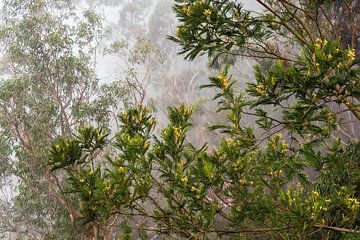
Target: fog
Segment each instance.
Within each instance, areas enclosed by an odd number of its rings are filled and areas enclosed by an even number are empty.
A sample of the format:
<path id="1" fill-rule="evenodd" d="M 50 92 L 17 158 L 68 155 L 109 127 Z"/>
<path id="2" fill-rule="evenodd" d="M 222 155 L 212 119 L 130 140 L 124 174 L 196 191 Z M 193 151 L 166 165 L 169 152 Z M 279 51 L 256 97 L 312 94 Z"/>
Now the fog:
<path id="1" fill-rule="evenodd" d="M 229 119 L 224 118 L 224 112 L 217 113 L 218 102 L 213 100 L 217 92 L 212 89 L 200 89 L 201 85 L 209 83 L 209 77 L 220 76 L 226 63 L 230 63 L 230 75 L 236 82 L 235 87 L 236 93 L 245 92 L 248 83 L 255 82 L 254 67 L 261 61 L 235 56 L 213 60 L 204 53 L 191 61 L 185 59 L 180 44 L 167 39 L 177 34 L 178 21 L 173 10 L 174 0 L 0 0 L 1 13 L 0 44 L 0 216 L 0 239 L 73 239 L 88 222 L 79 224 L 75 221 L 81 214 L 82 205 L 76 197 L 69 195 L 66 188 L 71 184 L 65 168 L 55 174 L 51 165 L 49 154 L 57 151 L 61 144 L 69 145 L 68 139 L 79 137 L 78 128 L 97 127 L 97 136 L 106 136 L 112 141 L 126 141 L 117 135 L 124 127 L 119 119 L 127 119 L 128 115 L 120 115 L 124 111 L 131 108 L 138 109 L 143 105 L 156 118 L 157 124 L 151 136 L 162 136 L 169 121 L 168 115 L 169 107 L 178 106 L 183 103 L 194 111 L 190 121 L 191 127 L 186 139 L 195 149 L 204 146 L 210 154 L 229 135 L 207 131 L 211 125 L 228 123 Z M 122 165 L 110 165 L 116 161 L 116 144 L 109 143 L 98 152 L 91 152 L 86 157 L 94 155 L 89 175 L 93 175 L 93 171 L 97 166 L 113 167 L 123 172 Z M 340 136 L 345 141 L 358 141 L 360 126 L 349 110 L 340 115 L 351 124 L 339 127 L 330 139 L 335 139 Z M 268 132 L 256 127 L 253 137 L 268 138 L 278 132 L 284 134 L 284 141 L 290 138 L 290 134 L 280 126 Z M 109 220 L 108 238 L 117 236 L 128 229 L 116 218 Z M 245 0 L 243 6 L 255 16 L 263 10 L 254 0 Z M 241 124 L 246 127 L 255 127 L 257 118 L 249 115 L 242 118 Z M 282 118 L 279 110 L 267 105 L 264 110 L 271 110 L 269 116 L 275 119 Z M 311 178 L 316 179 L 318 172 L 306 167 L 305 171 Z M 153 223 L 153 218 L 147 222 L 140 214 L 133 218 L 140 223 Z M 329 104 L 332 110 L 341 112 L 342 108 L 335 104 Z M 155 199 L 159 193 L 149 189 L 149 195 Z M 162 174 L 157 169 L 152 172 L 156 177 Z M 155 137 L 144 140 L 153 143 L 157 141 Z M 151 239 L 164 239 L 152 233 Z M 288 106 L 296 97 L 285 100 Z M 225 219 L 216 219 L 216 223 L 221 225 Z M 187 176 L 182 176 L 181 181 L 187 183 Z M 101 162 L 113 158 L 110 164 Z M 183 160 L 179 160 L 179 168 L 183 167 Z M 257 147 L 263 147 L 267 144 L 261 142 Z M 145 239 L 138 231 L 139 239 Z M 106 129 L 106 134 L 102 134 L 101 129 Z M 194 187 L 190 191 L 201 191 Z M 251 191 L 256 187 L 249 187 L 247 191 Z M 85 232 L 84 239 L 90 239 Z M 85 182 L 84 178 L 80 178 L 80 183 Z M 111 189 L 106 185 L 103 189 Z M 224 207 L 226 213 L 230 211 Z"/>

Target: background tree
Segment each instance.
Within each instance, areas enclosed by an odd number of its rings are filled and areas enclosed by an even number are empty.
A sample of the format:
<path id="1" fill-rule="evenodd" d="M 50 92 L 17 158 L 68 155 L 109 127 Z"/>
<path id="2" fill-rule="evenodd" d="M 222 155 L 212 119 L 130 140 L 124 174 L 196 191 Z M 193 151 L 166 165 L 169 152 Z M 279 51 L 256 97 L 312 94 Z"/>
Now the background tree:
<path id="1" fill-rule="evenodd" d="M 15 236 L 20 239 L 78 239 L 82 234 L 75 219 L 78 215 L 78 203 L 69 195 L 64 195 L 65 182 L 64 175 L 53 175 L 46 163 L 49 144 L 60 136 L 70 137 L 74 129 L 84 124 L 93 124 L 97 126 L 108 126 L 113 114 L 127 102 L 129 91 L 119 83 L 100 86 L 95 74 L 95 63 L 98 45 L 102 36 L 101 18 L 89 10 L 77 17 L 65 1 L 4 1 L 0 38 L 3 56 L 2 79 L 0 87 L 0 127 L 2 141 L 1 148 L 1 176 L 3 193 L 10 194 L 8 199 L 1 199 L 1 233 L 8 233 L 4 237 Z"/>

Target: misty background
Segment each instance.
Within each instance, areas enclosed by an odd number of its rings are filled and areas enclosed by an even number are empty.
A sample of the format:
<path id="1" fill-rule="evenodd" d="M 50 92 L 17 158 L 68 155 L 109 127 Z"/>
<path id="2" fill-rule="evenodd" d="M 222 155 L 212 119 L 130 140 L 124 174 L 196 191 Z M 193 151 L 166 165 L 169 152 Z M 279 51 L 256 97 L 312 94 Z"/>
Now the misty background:
<path id="1" fill-rule="evenodd" d="M 209 133 L 206 128 L 218 120 L 215 110 L 215 103 L 211 102 L 214 93 L 209 90 L 199 90 L 200 85 L 206 83 L 209 76 L 217 74 L 220 70 L 221 62 L 210 67 L 206 56 L 200 57 L 191 62 L 184 60 L 182 55 L 177 54 L 181 49 L 177 44 L 167 39 L 167 35 L 175 35 L 177 22 L 172 8 L 173 0 L 80 0 L 82 1 L 67 2 L 72 9 L 73 18 L 60 20 L 73 26 L 75 21 L 83 19 L 83 13 L 90 10 L 100 16 L 101 22 L 101 31 L 96 36 L 93 55 L 93 69 L 100 84 L 120 84 L 128 86 L 134 92 L 131 101 L 141 102 L 150 105 L 159 122 L 157 131 L 167 123 L 166 113 L 168 106 L 178 105 L 183 102 L 195 109 L 192 122 L 194 126 L 189 135 L 190 140 L 196 145 L 201 145 L 208 141 L 210 145 L 219 141 L 215 133 Z M 2 177 L 0 187 L 0 214 L 5 239 L 16 239 L 24 234 L 28 236 L 41 236 L 41 231 L 51 225 L 51 220 L 42 219 L 37 214 L 24 216 L 19 213 L 14 213 L 14 199 L 19 195 L 19 179 L 10 173 L 6 177 Z M 243 83 L 253 79 L 252 68 L 253 63 L 245 59 L 237 59 L 231 69 L 234 78 L 238 79 L 239 89 L 244 88 Z M 1 82 L 9 77 L 7 61 L 0 52 L 0 60 Z M 46 202 L 36 202 L 40 200 L 22 199 L 27 208 L 42 208 Z M 260 8 L 250 0 L 244 2 L 246 8 L 256 11 Z M 12 153 L 8 159 L 11 166 L 17 162 L 17 157 Z M 118 128 L 115 115 L 111 123 L 113 131 Z M 0 9 L 6 9 L 5 1 L 0 1 Z M 3 26 L 7 24 L 5 19 L 1 17 L 0 21 Z M 119 111 L 126 106 L 121 105 L 115 110 Z M 63 12 L 53 12 L 57 15 L 62 16 Z M 2 16 L 6 15 L 4 11 Z"/>

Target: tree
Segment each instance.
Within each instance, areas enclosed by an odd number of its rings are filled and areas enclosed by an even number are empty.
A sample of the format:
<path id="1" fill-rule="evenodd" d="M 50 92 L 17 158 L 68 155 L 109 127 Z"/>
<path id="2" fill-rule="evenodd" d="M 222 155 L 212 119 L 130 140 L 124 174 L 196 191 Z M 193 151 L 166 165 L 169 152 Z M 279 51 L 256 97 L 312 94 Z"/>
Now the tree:
<path id="1" fill-rule="evenodd" d="M 10 1 L 4 1 L 0 39 L 3 56 L 2 80 L 0 86 L 0 99 L 1 167 L 1 178 L 5 183 L 0 187 L 5 192 L 12 192 L 12 196 L 5 202 L 4 196 L 1 197 L 1 220 L 0 230 L 8 239 L 12 236 L 21 239 L 79 239 L 83 232 L 79 232 L 76 220 L 78 203 L 72 196 L 63 194 L 66 185 L 64 176 L 51 173 L 46 161 L 50 144 L 60 136 L 70 137 L 73 131 L 85 123 L 108 127 L 113 115 L 122 105 L 127 104 L 128 90 L 120 82 L 106 85 L 100 85 L 95 73 L 95 57 L 102 34 L 100 17 L 91 11 L 86 11 L 83 16 L 76 16 L 65 1 Z"/>
<path id="2" fill-rule="evenodd" d="M 65 172 L 69 178 L 74 194 L 82 203 L 81 216 L 89 222 L 100 223 L 112 216 L 120 215 L 136 223 L 129 225 L 134 229 L 141 230 L 140 235 L 155 233 L 168 238 L 215 239 L 224 237 L 234 239 L 359 239 L 360 185 L 360 146 L 355 129 L 359 127 L 360 76 L 357 49 L 359 12 L 357 12 L 359 1 L 316 1 L 256 0 L 263 8 L 262 12 L 254 13 L 247 10 L 237 1 L 224 0 L 218 1 L 177 1 L 174 7 L 180 22 L 176 37 L 170 37 L 182 46 L 187 58 L 193 59 L 203 52 L 216 59 L 222 54 L 254 58 L 258 63 L 253 70 L 257 81 L 248 83 L 247 90 L 235 91 L 235 81 L 226 67 L 204 87 L 216 90 L 215 100 L 218 104 L 218 109 L 226 120 L 225 124 L 212 126 L 209 130 L 218 131 L 223 135 L 220 144 L 212 149 L 207 149 L 206 144 L 198 149 L 187 141 L 186 135 L 191 126 L 190 119 L 192 111 L 183 105 L 169 109 L 169 124 L 158 136 L 150 137 L 155 121 L 146 107 L 139 105 L 124 112 L 119 117 L 121 125 L 115 141 L 117 153 L 100 159 L 101 165 L 94 166 L 91 150 L 101 149 L 105 140 L 104 134 L 94 128 L 80 129 L 74 138 L 60 140 L 60 145 L 53 145 L 48 163 L 58 172 Z M 341 130 L 348 135 L 352 134 L 352 141 L 338 132 L 343 125 L 349 124 L 344 118 L 343 112 L 349 113 L 354 122 L 352 127 Z M 257 134 L 251 126 L 242 120 L 246 114 L 256 117 L 256 127 L 263 129 L 262 135 Z M 124 239 L 131 238 L 131 229 L 126 221 L 122 225 Z M 335 8 L 346 17 L 347 24 L 341 25 L 334 14 Z M 77 149 L 75 156 L 66 145 L 66 141 Z M 92 138 L 84 138 L 84 134 L 91 134 Z M 79 165 L 85 172 L 77 171 Z M 73 160 L 64 162 L 62 157 Z"/>

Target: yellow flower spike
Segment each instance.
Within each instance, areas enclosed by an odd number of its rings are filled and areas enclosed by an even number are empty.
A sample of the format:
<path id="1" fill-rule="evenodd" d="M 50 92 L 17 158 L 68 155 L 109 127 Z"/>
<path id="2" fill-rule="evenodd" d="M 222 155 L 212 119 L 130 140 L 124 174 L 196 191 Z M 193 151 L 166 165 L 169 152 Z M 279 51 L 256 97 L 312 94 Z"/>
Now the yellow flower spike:
<path id="1" fill-rule="evenodd" d="M 174 127 L 175 141 L 177 142 L 181 139 L 182 135 L 181 129 L 178 127 Z"/>
<path id="2" fill-rule="evenodd" d="M 218 79 L 220 83 L 220 87 L 223 89 L 226 89 L 228 86 L 228 80 L 225 74 L 226 73 L 222 73 L 216 78 Z"/>
<path id="3" fill-rule="evenodd" d="M 283 150 L 282 148 L 281 152 L 284 153 L 285 153 L 289 151 L 289 146 L 287 142 L 284 142 L 282 145 Z"/>
<path id="4" fill-rule="evenodd" d="M 233 139 L 232 138 L 228 138 L 225 140 L 228 145 L 231 145 L 233 143 Z"/>
<path id="5" fill-rule="evenodd" d="M 338 49 L 337 47 L 335 50 L 336 53 L 339 53 L 340 51 L 339 47 Z"/>
<path id="6" fill-rule="evenodd" d="M 257 92 L 261 95 L 265 94 L 266 90 L 266 89 L 265 85 L 261 84 L 259 84 L 258 86 L 257 84 L 255 91 L 256 89 L 256 93 Z"/>
<path id="7" fill-rule="evenodd" d="M 234 18 L 237 19 L 241 18 L 240 17 L 240 13 L 239 12 L 235 12 L 234 14 Z"/>
<path id="8" fill-rule="evenodd" d="M 191 9 L 192 8 L 188 7 L 186 13 L 187 16 L 190 17 L 192 13 Z"/>
<path id="9" fill-rule="evenodd" d="M 129 115 L 128 117 L 128 112 L 125 112 L 123 115 L 123 116 L 126 122 L 127 120 L 128 122 L 129 117 L 128 119 Z"/>
<path id="10" fill-rule="evenodd" d="M 332 55 L 330 53 L 328 56 L 328 60 L 331 60 L 332 59 Z"/>
<path id="11" fill-rule="evenodd" d="M 198 191 L 198 189 L 194 186 L 192 186 L 191 191 L 194 192 Z"/>
<path id="12" fill-rule="evenodd" d="M 146 149 L 149 148 L 150 144 L 146 142 L 144 145 L 145 150 Z"/>
<path id="13" fill-rule="evenodd" d="M 210 9 L 204 9 L 206 10 L 202 13 L 208 18 L 211 16 L 212 12 Z"/>
<path id="14" fill-rule="evenodd" d="M 320 48 L 323 42 L 320 38 L 317 38 L 315 41 L 315 45 L 314 43 L 315 48 Z"/>
<path id="15" fill-rule="evenodd" d="M 182 6 L 182 10 L 186 15 L 188 7 L 186 3 L 184 2 Z"/>
<path id="16" fill-rule="evenodd" d="M 274 172 L 274 176 L 277 178 L 281 178 L 280 177 L 282 173 L 282 170 L 279 170 Z"/>
<path id="17" fill-rule="evenodd" d="M 242 185 L 244 185 L 248 182 L 244 179 L 246 178 L 241 178 L 239 181 L 239 183 Z"/>
<path id="18" fill-rule="evenodd" d="M 344 102 L 346 105 L 350 105 L 351 103 L 350 99 L 346 98 L 345 97 Z"/>
<path id="19" fill-rule="evenodd" d="M 319 192 L 317 191 L 313 191 L 313 196 L 316 198 L 320 196 Z"/>
<path id="20" fill-rule="evenodd" d="M 85 183 L 85 179 L 83 178 L 81 178 L 80 181 L 80 183 Z"/>
<path id="21" fill-rule="evenodd" d="M 185 112 L 187 115 L 191 115 L 193 113 L 193 109 L 191 108 L 189 108 L 185 110 Z"/>
<path id="22" fill-rule="evenodd" d="M 350 49 L 347 54 L 347 58 L 348 57 L 350 61 L 354 61 L 355 59 L 355 49 Z"/>
<path id="23" fill-rule="evenodd" d="M 281 140 L 282 138 L 283 140 L 283 134 L 282 133 L 279 133 L 275 134 L 275 137 Z"/>
<path id="24" fill-rule="evenodd" d="M 188 177 L 187 176 L 183 176 L 181 179 L 181 180 L 185 185 L 188 181 Z"/>
<path id="25" fill-rule="evenodd" d="M 117 169 L 119 173 L 124 173 L 125 172 L 125 168 L 121 166 Z"/>

